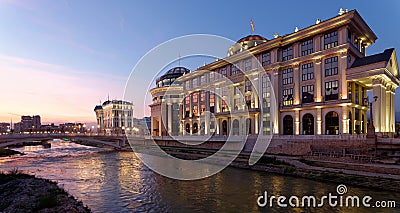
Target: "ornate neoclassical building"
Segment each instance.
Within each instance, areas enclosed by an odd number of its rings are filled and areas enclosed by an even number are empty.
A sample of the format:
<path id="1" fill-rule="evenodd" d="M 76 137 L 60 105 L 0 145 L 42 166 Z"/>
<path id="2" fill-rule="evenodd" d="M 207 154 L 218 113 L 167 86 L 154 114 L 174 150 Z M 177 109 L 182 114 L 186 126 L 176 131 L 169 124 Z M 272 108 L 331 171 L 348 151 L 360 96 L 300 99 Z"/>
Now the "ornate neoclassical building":
<path id="1" fill-rule="evenodd" d="M 151 105 L 152 121 L 151 132 L 153 136 L 170 135 L 252 135 L 263 134 L 286 135 L 326 135 L 367 134 L 367 124 L 370 120 L 367 112 L 370 108 L 369 102 L 372 102 L 373 122 L 377 135 L 391 137 L 395 131 L 394 94 L 400 82 L 395 49 L 387 49 L 380 53 L 367 56 L 366 49 L 376 41 L 377 37 L 355 9 L 324 21 L 317 21 L 314 25 L 287 35 L 280 36 L 276 35 L 270 40 L 258 35 L 250 35 L 241 39 L 228 50 L 228 57 L 203 66 L 192 72 L 184 68 L 180 67 L 171 70 L 157 81 L 157 87 L 150 91 L 154 101 Z M 367 92 L 372 90 L 372 97 L 367 98 Z M 166 90 L 174 91 L 165 95 Z M 176 80 L 177 84 L 170 84 Z M 229 79 L 229 83 L 223 79 Z"/>

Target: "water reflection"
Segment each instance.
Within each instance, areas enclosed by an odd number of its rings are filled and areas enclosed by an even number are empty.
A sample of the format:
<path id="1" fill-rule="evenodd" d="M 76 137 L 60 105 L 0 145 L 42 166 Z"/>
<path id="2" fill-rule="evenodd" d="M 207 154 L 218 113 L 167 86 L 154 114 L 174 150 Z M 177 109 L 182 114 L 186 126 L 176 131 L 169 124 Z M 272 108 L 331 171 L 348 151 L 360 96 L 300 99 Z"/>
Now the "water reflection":
<path id="1" fill-rule="evenodd" d="M 267 190 L 269 195 L 284 195 L 288 197 L 292 195 L 315 195 L 320 196 L 336 192 L 337 184 L 317 182 L 309 180 L 268 174 L 254 171 L 231 168 L 227 168 L 218 174 L 204 179 L 193 181 L 179 181 L 163 177 L 151 171 L 138 160 L 132 152 L 111 152 L 107 153 L 89 153 L 84 155 L 74 156 L 43 158 L 28 161 L 22 156 L 0 165 L 0 169 L 17 167 L 45 178 L 55 180 L 68 191 L 87 205 L 95 212 L 131 212 L 135 211 L 154 212 L 282 212 L 316 212 L 316 209 L 293 208 L 259 208 L 256 203 L 257 197 Z M 370 195 L 376 199 L 387 200 L 391 199 L 400 202 L 400 197 L 399 193 L 381 191 L 348 186 L 350 195 Z M 352 212 L 356 211 L 369 212 L 379 212 L 374 209 L 360 209 L 344 208 L 334 209 L 326 206 L 317 212 Z M 399 209 L 383 209 L 383 212 L 394 212 Z"/>

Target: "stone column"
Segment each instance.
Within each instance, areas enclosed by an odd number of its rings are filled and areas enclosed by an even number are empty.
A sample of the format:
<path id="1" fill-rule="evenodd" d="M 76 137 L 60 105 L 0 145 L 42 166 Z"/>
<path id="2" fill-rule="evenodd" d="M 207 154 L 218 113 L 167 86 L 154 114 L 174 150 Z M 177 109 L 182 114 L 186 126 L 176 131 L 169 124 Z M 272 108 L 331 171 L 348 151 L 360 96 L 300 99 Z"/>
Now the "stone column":
<path id="1" fill-rule="evenodd" d="M 205 135 L 210 135 L 210 115 L 209 111 L 206 111 L 205 114 L 204 119 L 205 117 L 205 132 L 204 130 Z"/>
<path id="2" fill-rule="evenodd" d="M 294 105 L 296 105 L 300 104 L 300 84 L 299 69 L 299 65 L 298 63 L 293 66 L 293 77 L 294 85 L 293 89 L 294 95 Z"/>
<path id="3" fill-rule="evenodd" d="M 300 133 L 300 112 L 301 111 L 297 110 L 295 112 L 295 135 L 299 135 Z"/>
<path id="4" fill-rule="evenodd" d="M 159 131 L 158 136 L 162 136 L 162 119 L 161 116 L 158 123 L 159 127 Z"/>
<path id="5" fill-rule="evenodd" d="M 317 108 L 317 116 L 316 120 L 317 128 L 317 135 L 321 135 L 322 133 L 322 112 L 321 108 Z"/>
<path id="6" fill-rule="evenodd" d="M 385 107 L 385 115 L 386 119 L 384 119 L 385 121 L 386 132 L 391 132 L 391 103 L 393 100 L 391 98 L 391 93 L 390 86 L 388 86 L 385 90 L 385 96 L 386 100 Z"/>
<path id="7" fill-rule="evenodd" d="M 395 121 L 396 123 L 395 118 L 395 91 L 396 87 L 394 85 L 391 89 L 391 101 L 392 99 L 391 106 L 391 124 L 390 122 L 391 128 L 391 132 L 394 133 L 395 131 Z"/>
<path id="8" fill-rule="evenodd" d="M 347 67 L 347 51 L 345 52 L 341 52 L 339 57 L 338 58 L 338 73 L 341 78 L 339 81 L 339 95 L 341 98 L 339 99 L 347 99 L 348 94 L 347 87 L 346 71 Z"/>
<path id="9" fill-rule="evenodd" d="M 259 114 L 256 114 L 254 117 L 254 133 L 257 134 L 259 133 L 259 122 L 258 124 L 259 120 Z"/>
<path id="10" fill-rule="evenodd" d="M 373 102 L 372 106 L 373 108 L 373 122 L 375 129 L 376 132 L 382 132 L 381 125 L 381 102 L 383 101 L 382 96 L 382 80 L 379 78 L 375 78 L 372 80 L 373 88 L 373 96 L 369 98 L 371 99 L 369 100 Z M 378 99 L 376 103 L 374 100 L 375 96 L 379 98 Z"/>
<path id="11" fill-rule="evenodd" d="M 323 87 L 322 78 L 322 67 L 321 58 L 320 58 L 316 60 L 315 59 L 314 68 L 315 88 L 315 102 L 321 102 L 323 101 L 322 94 L 323 96 L 322 91 L 324 91 Z"/>
<path id="12" fill-rule="evenodd" d="M 381 91 L 380 89 L 381 94 L 382 95 L 378 96 L 378 101 L 380 104 L 380 132 L 383 133 L 387 132 L 386 127 L 386 121 L 387 117 L 386 116 L 386 89 L 385 82 L 382 82 L 381 87 Z"/>
<path id="13" fill-rule="evenodd" d="M 173 120 L 172 115 L 172 105 L 173 104 L 169 103 L 167 104 L 166 104 L 168 116 L 167 119 L 167 128 L 166 128 L 169 135 L 172 135 L 172 118 Z"/>
<path id="14" fill-rule="evenodd" d="M 280 115 L 279 111 L 281 100 L 282 100 L 281 95 L 281 88 L 280 84 L 279 71 L 278 69 L 274 69 L 273 72 L 273 76 L 271 76 L 271 90 L 273 89 L 276 98 L 271 97 L 271 115 L 270 122 L 271 120 L 272 133 L 275 134 L 279 134 L 279 128 L 281 120 L 279 120 Z"/>
<path id="15" fill-rule="evenodd" d="M 349 133 L 348 122 L 348 111 L 347 106 L 342 106 L 342 124 L 340 128 L 339 127 L 339 131 L 343 134 L 347 134 Z"/>

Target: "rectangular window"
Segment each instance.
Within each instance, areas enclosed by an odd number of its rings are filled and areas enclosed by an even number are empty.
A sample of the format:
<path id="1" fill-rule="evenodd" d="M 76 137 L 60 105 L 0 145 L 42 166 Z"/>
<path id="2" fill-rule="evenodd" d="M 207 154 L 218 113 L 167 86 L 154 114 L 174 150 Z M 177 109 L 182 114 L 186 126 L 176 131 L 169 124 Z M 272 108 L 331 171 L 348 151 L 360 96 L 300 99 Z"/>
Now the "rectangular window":
<path id="1" fill-rule="evenodd" d="M 190 96 L 186 96 L 185 99 L 185 117 L 189 117 L 190 115 Z"/>
<path id="2" fill-rule="evenodd" d="M 251 59 L 246 59 L 245 62 L 245 71 L 248 71 L 252 69 L 252 66 L 251 61 L 252 63 Z"/>
<path id="3" fill-rule="evenodd" d="M 222 112 L 226 112 L 229 111 L 229 110 L 225 101 L 223 99 L 221 105 Z"/>
<path id="4" fill-rule="evenodd" d="M 293 69 L 291 68 L 286 68 L 288 69 L 284 69 L 282 73 L 282 81 L 283 85 L 292 84 L 293 82 Z"/>
<path id="5" fill-rule="evenodd" d="M 226 78 L 227 74 L 226 67 L 222 67 L 224 68 L 221 68 L 220 72 L 222 76 L 225 76 Z"/>
<path id="6" fill-rule="evenodd" d="M 240 72 L 239 67 L 239 63 L 234 63 L 236 64 L 232 64 L 231 67 L 231 75 L 235 75 L 239 73 Z"/>
<path id="7" fill-rule="evenodd" d="M 193 81 L 193 87 L 197 87 L 198 86 L 197 82 L 197 78 L 194 78 Z"/>
<path id="8" fill-rule="evenodd" d="M 209 98 L 210 102 L 209 100 L 210 106 L 210 112 L 213 113 L 214 113 L 215 103 L 215 94 L 212 92 L 210 92 L 209 95 L 210 97 Z"/>
<path id="9" fill-rule="evenodd" d="M 324 35 L 324 49 L 328 49 L 334 47 L 338 45 L 338 40 L 337 31 L 333 31 L 335 32 L 331 32 Z"/>
<path id="10" fill-rule="evenodd" d="M 203 102 L 205 101 L 205 93 L 206 92 L 202 91 L 200 93 L 200 101 Z"/>
<path id="11" fill-rule="evenodd" d="M 270 104 L 270 95 L 271 89 L 270 85 L 271 85 L 267 74 L 264 74 L 262 78 L 262 107 L 264 111 L 263 111 L 264 113 L 269 112 Z"/>
<path id="12" fill-rule="evenodd" d="M 338 98 L 338 81 L 337 80 L 333 81 L 325 82 L 325 99 L 326 101 L 331 100 L 337 100 Z"/>
<path id="13" fill-rule="evenodd" d="M 302 81 L 304 81 L 314 79 L 314 74 L 313 63 L 309 63 L 301 65 L 302 71 Z"/>
<path id="14" fill-rule="evenodd" d="M 302 86 L 302 103 L 309 103 L 314 102 L 314 85 L 305 85 L 307 86 Z"/>
<path id="15" fill-rule="evenodd" d="M 234 95 L 238 95 L 241 94 L 241 90 L 240 86 L 235 86 L 234 89 Z"/>
<path id="16" fill-rule="evenodd" d="M 214 81 L 215 76 L 215 72 L 213 71 L 211 71 L 209 75 L 209 81 L 212 82 Z"/>
<path id="17" fill-rule="evenodd" d="M 338 57 L 336 56 L 337 57 L 333 57 L 325 59 L 325 76 L 330 76 L 337 75 L 338 73 Z"/>
<path id="18" fill-rule="evenodd" d="M 233 100 L 234 102 L 234 110 L 239 110 L 240 108 L 241 103 L 240 102 L 240 98 L 235 99 Z"/>
<path id="19" fill-rule="evenodd" d="M 310 40 L 303 41 L 301 45 L 301 55 L 303 56 L 313 53 L 313 41 L 312 39 L 308 39 Z"/>
<path id="20" fill-rule="evenodd" d="M 282 49 L 282 61 L 286 61 L 292 59 L 293 57 L 293 52 L 291 44 L 290 46 L 286 47 Z"/>
<path id="21" fill-rule="evenodd" d="M 262 56 L 262 66 L 265 66 L 271 63 L 271 61 L 270 52 L 265 52 L 267 53 L 263 53 Z"/>
<path id="22" fill-rule="evenodd" d="M 189 80 L 185 82 L 185 88 L 188 89 L 190 88 L 190 80 Z"/>
<path id="23" fill-rule="evenodd" d="M 248 80 L 246 80 L 245 85 L 245 92 L 253 91 L 252 90 L 252 85 L 250 81 Z"/>
<path id="24" fill-rule="evenodd" d="M 290 89 L 284 89 L 283 92 L 283 105 L 286 106 L 293 105 L 293 88 L 288 88 Z"/>
<path id="25" fill-rule="evenodd" d="M 200 81 L 201 85 L 207 84 L 206 83 L 206 76 L 204 75 L 200 77 Z"/>

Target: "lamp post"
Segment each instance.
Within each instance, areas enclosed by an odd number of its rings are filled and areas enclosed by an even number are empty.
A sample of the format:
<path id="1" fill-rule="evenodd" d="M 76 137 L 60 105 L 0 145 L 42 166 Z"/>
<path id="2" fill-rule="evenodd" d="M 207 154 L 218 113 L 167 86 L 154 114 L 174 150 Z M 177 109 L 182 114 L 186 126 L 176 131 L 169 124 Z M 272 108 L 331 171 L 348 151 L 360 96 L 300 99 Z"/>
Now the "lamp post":
<path id="1" fill-rule="evenodd" d="M 364 100 L 367 105 L 369 105 L 370 109 L 370 120 L 367 131 L 367 138 L 375 138 L 375 128 L 373 122 L 373 116 L 372 112 L 373 108 L 372 109 L 373 103 L 374 102 L 376 102 L 378 98 L 378 96 L 374 96 L 373 99 L 375 100 L 371 101 L 370 102 L 369 98 L 365 98 Z"/>

